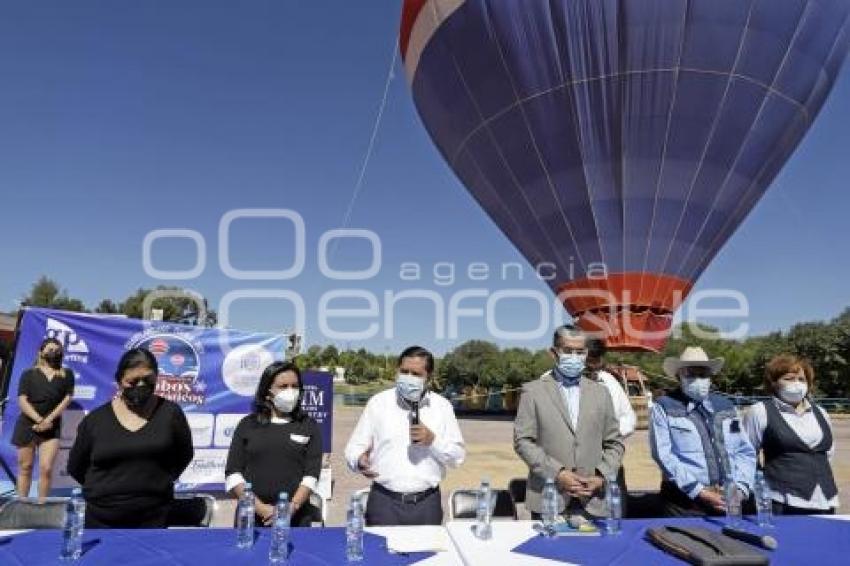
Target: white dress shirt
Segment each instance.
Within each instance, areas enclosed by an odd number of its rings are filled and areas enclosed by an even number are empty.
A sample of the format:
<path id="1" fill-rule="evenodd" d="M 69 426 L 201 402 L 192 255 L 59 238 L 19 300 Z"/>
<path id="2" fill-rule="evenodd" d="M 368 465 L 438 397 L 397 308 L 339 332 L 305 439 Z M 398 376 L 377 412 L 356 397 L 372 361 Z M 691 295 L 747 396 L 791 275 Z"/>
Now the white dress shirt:
<path id="1" fill-rule="evenodd" d="M 620 434 L 625 438 L 632 434 L 636 427 L 636 415 L 632 407 L 627 395 L 619 381 L 609 372 L 602 370 L 597 372 L 597 376 L 600 383 L 606 387 L 611 397 L 613 403 L 615 415 L 618 420 Z"/>
<path id="2" fill-rule="evenodd" d="M 580 379 L 573 382 L 563 381 L 559 381 L 560 389 L 573 430 L 577 428 L 578 417 L 580 409 Z"/>
<path id="3" fill-rule="evenodd" d="M 389 490 L 400 493 L 416 493 L 435 487 L 445 477 L 446 467 L 457 467 L 463 463 L 466 453 L 462 436 L 450 402 L 434 392 L 427 392 L 419 407 L 420 423 L 428 427 L 436 435 L 431 446 L 419 446 L 411 443 L 409 434 L 410 422 L 410 406 L 400 399 L 394 387 L 374 395 L 367 404 L 345 448 L 345 458 L 352 471 L 358 472 L 358 458 L 371 447 L 370 460 L 370 469 L 377 474 L 375 481 Z"/>
<path id="4" fill-rule="evenodd" d="M 820 407 L 812 405 L 806 398 L 803 402 L 805 407 L 802 413 L 797 413 L 794 407 L 774 396 L 769 402 L 774 402 L 784 420 L 789 426 L 808 447 L 813 448 L 821 442 L 823 434 L 813 411 L 817 410 L 821 412 L 828 426 L 832 428 L 827 412 Z M 785 494 L 771 489 L 771 499 L 794 507 L 821 510 L 839 507 L 839 501 L 838 494 L 830 499 L 826 498 L 819 484 L 817 485 L 811 499 L 803 499 L 792 494 Z M 767 425 L 767 412 L 763 401 L 751 406 L 744 416 L 743 425 L 752 444 L 758 455 Z M 833 433 L 833 443 L 827 454 L 829 459 L 833 457 L 835 450 L 835 436 Z"/>

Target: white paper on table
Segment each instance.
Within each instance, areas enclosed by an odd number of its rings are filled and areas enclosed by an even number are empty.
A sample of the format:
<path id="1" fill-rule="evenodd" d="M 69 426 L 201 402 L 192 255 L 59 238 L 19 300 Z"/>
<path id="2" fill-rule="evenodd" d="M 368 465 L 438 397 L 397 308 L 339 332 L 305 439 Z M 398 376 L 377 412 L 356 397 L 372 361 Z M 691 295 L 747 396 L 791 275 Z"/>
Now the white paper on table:
<path id="1" fill-rule="evenodd" d="M 400 527 L 388 529 L 380 533 L 386 537 L 387 547 L 390 552 L 399 553 L 434 552 L 447 552 L 452 544 L 447 532 L 442 526 L 418 526 L 411 529 Z"/>

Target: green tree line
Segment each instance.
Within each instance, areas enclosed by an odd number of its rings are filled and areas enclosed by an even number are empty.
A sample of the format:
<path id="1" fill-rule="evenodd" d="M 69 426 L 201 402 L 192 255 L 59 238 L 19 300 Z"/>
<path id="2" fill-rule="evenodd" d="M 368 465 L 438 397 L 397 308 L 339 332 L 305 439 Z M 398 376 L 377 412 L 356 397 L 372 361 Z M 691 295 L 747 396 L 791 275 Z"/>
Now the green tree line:
<path id="1" fill-rule="evenodd" d="M 705 326 L 680 326 L 675 329 L 661 354 L 608 352 L 605 362 L 638 366 L 649 379 L 651 387 L 670 387 L 671 381 L 663 375 L 662 364 L 664 357 L 677 355 L 688 345 L 699 345 L 711 356 L 725 358 L 725 368 L 715 381 L 716 388 L 724 392 L 750 395 L 763 393 L 764 366 L 772 357 L 780 353 L 793 353 L 809 359 L 815 369 L 817 395 L 832 397 L 850 397 L 850 307 L 830 321 L 798 323 L 787 330 L 739 340 L 723 339 L 718 330 Z M 546 347 L 535 351 L 514 347 L 502 348 L 488 341 L 470 340 L 453 349 L 437 360 L 436 379 L 438 388 L 517 386 L 538 376 L 553 365 Z M 333 345 L 325 346 L 313 345 L 295 359 L 301 368 L 342 367 L 346 369 L 346 381 L 353 384 L 364 384 L 392 380 L 395 374 L 395 354 L 377 354 L 364 349 L 341 351 Z M 22 305 L 45 307 L 89 313 L 83 301 L 72 297 L 49 277 L 41 277 L 22 300 Z M 213 326 L 216 321 L 215 311 L 209 310 L 206 320 L 198 321 L 197 307 L 190 299 L 166 298 L 154 300 L 153 307 L 163 309 L 165 321 L 184 322 Z M 92 310 L 97 313 L 121 314 L 142 319 L 142 303 L 149 290 L 140 288 L 122 301 L 103 300 Z M 175 287 L 159 286 L 159 290 L 180 290 Z"/>

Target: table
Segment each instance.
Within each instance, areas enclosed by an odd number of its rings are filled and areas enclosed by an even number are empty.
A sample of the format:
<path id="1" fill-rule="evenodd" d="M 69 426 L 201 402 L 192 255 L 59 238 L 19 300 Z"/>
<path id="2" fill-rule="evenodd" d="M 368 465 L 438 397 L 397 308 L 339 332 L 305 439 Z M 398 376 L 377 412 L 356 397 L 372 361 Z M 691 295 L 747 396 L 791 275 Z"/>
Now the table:
<path id="1" fill-rule="evenodd" d="M 647 527 L 673 524 L 719 528 L 723 523 L 716 519 L 650 519 L 623 521 L 623 533 L 617 536 L 544 538 L 536 534 L 530 521 L 493 521 L 493 539 L 484 542 L 475 538 L 471 531 L 472 521 L 453 521 L 442 527 L 370 527 L 364 537 L 365 555 L 363 566 L 389 566 L 413 564 L 420 566 L 541 566 L 559 564 L 677 564 L 684 563 L 659 550 L 642 538 Z M 166 530 L 89 530 L 83 539 L 88 552 L 75 565 L 104 564 L 122 566 L 221 564 L 232 566 L 267 563 L 270 529 L 258 529 L 258 540 L 251 550 L 235 548 L 235 531 L 231 529 L 170 529 Z M 775 564 L 807 564 L 817 566 L 848 563 L 850 555 L 850 515 L 831 517 L 776 517 L 776 528 L 767 531 L 779 540 L 779 548 L 774 552 L 765 551 Z M 56 563 L 62 534 L 57 530 L 0 532 L 0 563 L 4 566 L 34 566 Z M 344 528 L 317 529 L 293 529 L 291 566 L 335 566 L 344 564 Z M 413 540 L 445 547 L 445 552 L 431 553 L 391 554 L 386 548 L 396 540 Z"/>
<path id="2" fill-rule="evenodd" d="M 545 538 L 536 534 L 532 528 L 533 521 L 493 522 L 493 539 L 486 541 L 477 540 L 471 532 L 471 521 L 455 521 L 447 524 L 447 529 L 465 566 L 507 566 L 511 565 L 538 566 L 557 564 L 617 565 L 636 564 L 683 564 L 685 563 L 663 552 L 643 539 L 647 527 L 673 524 L 705 527 L 719 530 L 723 523 L 717 519 L 662 519 L 623 520 L 623 534 L 614 536 Z M 850 516 L 839 516 L 835 519 L 816 517 L 776 517 L 776 528 L 762 531 L 777 538 L 780 547 L 774 552 L 764 551 L 775 564 L 815 564 L 819 566 L 850 563 Z M 755 525 L 749 524 L 748 528 L 759 531 Z"/>
<path id="3" fill-rule="evenodd" d="M 209 529 L 109 530 L 87 530 L 83 538 L 84 556 L 73 565 L 160 566 L 168 563 L 187 566 L 224 564 L 228 566 L 268 564 L 270 529 L 257 529 L 258 537 L 253 548 L 244 550 L 236 547 L 234 529 Z M 35 530 L 11 534 L 0 539 L 0 563 L 4 566 L 29 566 L 63 564 L 58 559 L 62 535 L 60 530 Z M 293 566 L 337 566 L 345 563 L 345 533 L 343 528 L 329 528 L 317 529 L 297 528 L 292 531 L 292 550 L 290 562 Z M 364 536 L 364 565 L 393 566 L 416 564 L 432 556 L 431 553 L 391 554 L 387 549 L 386 538 L 368 531 Z M 454 561 L 442 564 L 457 564 L 457 558 L 445 557 Z M 439 565 L 440 561 L 423 563 L 432 566 Z"/>

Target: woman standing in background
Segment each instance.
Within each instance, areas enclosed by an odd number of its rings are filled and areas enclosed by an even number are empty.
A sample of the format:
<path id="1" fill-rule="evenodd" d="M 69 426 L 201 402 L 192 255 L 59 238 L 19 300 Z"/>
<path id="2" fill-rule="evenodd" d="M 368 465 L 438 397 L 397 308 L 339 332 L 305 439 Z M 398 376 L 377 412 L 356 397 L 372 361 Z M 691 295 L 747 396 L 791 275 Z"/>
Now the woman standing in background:
<path id="1" fill-rule="evenodd" d="M 55 337 L 43 340 L 39 348 L 36 365 L 22 373 L 18 388 L 18 399 L 20 411 L 12 437 L 12 444 L 18 447 L 18 466 L 17 493 L 19 497 L 27 497 L 30 491 L 34 461 L 37 450 L 39 459 L 38 495 L 41 501 L 49 495 L 53 467 L 58 450 L 61 430 L 61 414 L 71 402 L 74 389 L 74 374 L 70 369 L 62 367 L 64 353 L 62 345 Z"/>

